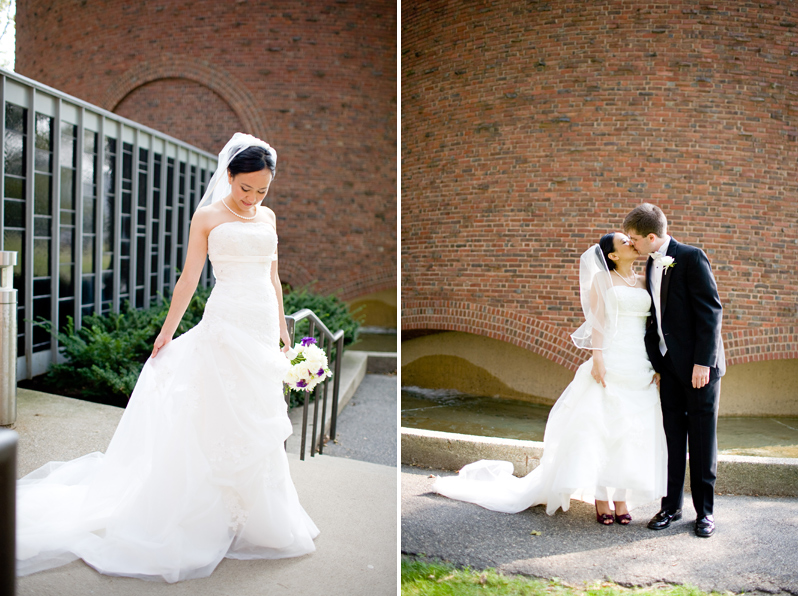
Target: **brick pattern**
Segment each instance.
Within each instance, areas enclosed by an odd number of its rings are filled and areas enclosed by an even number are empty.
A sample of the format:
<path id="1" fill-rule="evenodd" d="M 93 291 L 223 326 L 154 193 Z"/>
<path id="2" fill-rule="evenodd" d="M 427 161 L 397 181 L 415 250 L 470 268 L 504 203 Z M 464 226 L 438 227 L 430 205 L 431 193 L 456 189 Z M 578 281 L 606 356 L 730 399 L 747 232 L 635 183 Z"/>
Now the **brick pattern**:
<path id="1" fill-rule="evenodd" d="M 194 145 L 212 138 L 215 147 L 223 147 L 229 138 L 224 131 L 247 129 L 226 101 L 207 87 L 197 82 L 181 78 L 156 79 L 131 91 L 113 110 L 116 113 L 156 129 L 164 130 L 164 128 L 185 130 L 181 135 L 183 140 Z M 203 114 L 202 118 L 198 118 L 198 114 Z"/>
<path id="2" fill-rule="evenodd" d="M 30 0 L 17 6 L 17 72 L 216 153 L 237 129 L 263 137 L 279 151 L 278 173 L 267 202 L 277 213 L 281 245 L 281 278 L 296 287 L 313 281 L 318 292 L 338 292 L 345 300 L 396 286 L 397 238 L 396 190 L 397 166 L 396 3 L 389 0 L 307 2 L 303 0 L 193 0 L 166 0 L 150 2 L 64 0 L 57 2 Z"/>
<path id="3" fill-rule="evenodd" d="M 657 204 L 667 213 L 673 237 L 704 249 L 712 263 L 724 308 L 724 334 L 729 364 L 797 357 L 798 278 L 794 265 L 798 257 L 798 5 L 791 2 L 669 3 L 499 0 L 487 2 L 406 1 L 402 5 L 402 329 L 453 329 L 490 336 L 530 349 L 572 369 L 588 355 L 576 352 L 567 337 L 582 321 L 578 290 L 578 256 L 605 232 L 619 229 L 624 215 L 643 200 Z"/>

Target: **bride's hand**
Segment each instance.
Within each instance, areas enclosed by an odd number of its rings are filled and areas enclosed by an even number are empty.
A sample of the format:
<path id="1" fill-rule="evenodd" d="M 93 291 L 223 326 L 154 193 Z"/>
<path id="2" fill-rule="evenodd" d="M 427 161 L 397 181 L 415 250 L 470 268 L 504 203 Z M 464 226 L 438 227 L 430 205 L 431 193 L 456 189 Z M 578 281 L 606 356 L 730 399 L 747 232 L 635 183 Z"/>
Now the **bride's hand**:
<path id="1" fill-rule="evenodd" d="M 593 363 L 591 372 L 591 376 L 604 387 L 606 387 L 605 377 L 606 373 L 606 370 L 602 359 L 598 359 L 594 356 Z"/>
<path id="2" fill-rule="evenodd" d="M 661 376 L 660 374 L 655 372 L 652 379 L 652 383 L 656 383 L 657 388 L 659 391 L 660 385 Z"/>
<path id="3" fill-rule="evenodd" d="M 152 352 L 151 357 L 154 358 L 161 349 L 169 343 L 172 339 L 171 335 L 166 334 L 162 331 L 157 337 L 154 343 Z"/>

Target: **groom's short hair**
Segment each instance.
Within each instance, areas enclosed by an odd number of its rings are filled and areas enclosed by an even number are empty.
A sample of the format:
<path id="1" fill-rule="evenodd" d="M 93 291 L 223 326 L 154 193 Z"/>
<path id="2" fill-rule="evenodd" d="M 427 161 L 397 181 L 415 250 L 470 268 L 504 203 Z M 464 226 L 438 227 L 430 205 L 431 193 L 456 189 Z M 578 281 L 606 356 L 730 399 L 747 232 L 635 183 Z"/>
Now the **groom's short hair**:
<path id="1" fill-rule="evenodd" d="M 661 238 L 665 236 L 667 232 L 667 220 L 662 210 L 653 204 L 647 203 L 643 203 L 632 210 L 625 218 L 623 222 L 623 228 L 625 232 L 633 231 L 642 236 L 647 236 L 652 233 Z"/>

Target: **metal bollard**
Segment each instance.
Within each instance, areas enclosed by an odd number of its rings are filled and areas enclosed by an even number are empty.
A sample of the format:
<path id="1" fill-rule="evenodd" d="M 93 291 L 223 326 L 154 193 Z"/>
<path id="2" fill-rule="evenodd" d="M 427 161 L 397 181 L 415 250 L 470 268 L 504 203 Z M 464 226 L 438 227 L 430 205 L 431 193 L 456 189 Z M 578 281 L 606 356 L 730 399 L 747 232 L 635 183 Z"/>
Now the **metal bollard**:
<path id="1" fill-rule="evenodd" d="M 15 554 L 16 536 L 16 486 L 17 450 L 18 434 L 14 431 L 7 429 L 0 429 L 0 594 L 12 596 L 15 594 L 16 558 Z"/>
<path id="2" fill-rule="evenodd" d="M 16 372 L 17 350 L 17 290 L 13 288 L 13 269 L 17 262 L 17 253 L 13 251 L 0 251 L 0 426 L 10 426 L 16 423 Z"/>

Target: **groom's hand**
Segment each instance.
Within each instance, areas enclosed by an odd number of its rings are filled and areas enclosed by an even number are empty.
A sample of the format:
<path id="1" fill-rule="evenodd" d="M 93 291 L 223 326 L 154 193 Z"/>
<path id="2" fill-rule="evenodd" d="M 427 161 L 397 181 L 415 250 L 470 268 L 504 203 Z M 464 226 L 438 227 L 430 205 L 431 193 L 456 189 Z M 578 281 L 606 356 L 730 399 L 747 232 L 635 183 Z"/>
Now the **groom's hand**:
<path id="1" fill-rule="evenodd" d="M 699 389 L 705 386 L 709 382 L 710 374 L 710 368 L 705 366 L 697 365 L 697 363 L 694 367 L 692 377 L 692 384 L 694 388 Z"/>

